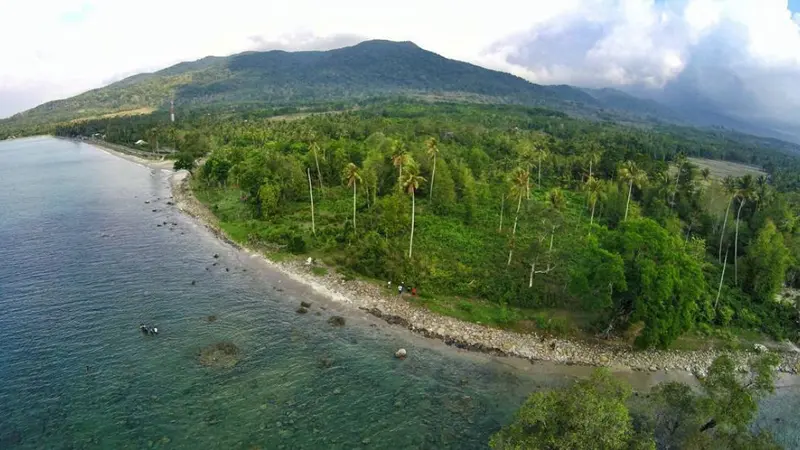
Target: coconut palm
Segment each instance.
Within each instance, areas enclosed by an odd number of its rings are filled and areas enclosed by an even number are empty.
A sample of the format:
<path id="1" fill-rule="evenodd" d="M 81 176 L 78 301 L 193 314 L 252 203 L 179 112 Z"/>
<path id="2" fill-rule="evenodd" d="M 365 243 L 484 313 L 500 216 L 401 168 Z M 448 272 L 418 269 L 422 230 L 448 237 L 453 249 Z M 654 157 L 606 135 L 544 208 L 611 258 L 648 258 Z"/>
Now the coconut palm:
<path id="1" fill-rule="evenodd" d="M 619 168 L 618 175 L 619 179 L 629 184 L 624 220 L 627 220 L 632 191 L 634 185 L 639 189 L 647 180 L 647 175 L 643 170 L 639 169 L 635 162 L 628 160 Z"/>
<path id="2" fill-rule="evenodd" d="M 590 176 L 584 186 L 584 190 L 586 191 L 591 210 L 590 221 L 590 228 L 593 224 L 593 217 L 594 219 L 596 205 L 598 201 L 603 199 L 605 195 L 605 187 L 602 181 Z"/>
<path id="3" fill-rule="evenodd" d="M 541 189 L 541 176 L 542 162 L 549 157 L 549 152 L 545 147 L 543 142 L 535 142 L 532 150 L 535 157 L 538 163 L 537 187 Z"/>
<path id="4" fill-rule="evenodd" d="M 436 164 L 437 156 L 439 153 L 438 144 L 436 138 L 431 137 L 425 141 L 428 156 L 432 159 L 432 171 L 430 185 L 429 199 L 432 199 L 432 195 L 434 183 L 436 168 Z"/>
<path id="5" fill-rule="evenodd" d="M 517 227 L 519 214 L 521 207 L 521 202 L 526 192 L 529 179 L 529 172 L 523 168 L 519 167 L 511 173 L 511 195 L 517 198 L 518 202 L 514 223 L 512 230 L 512 243 L 509 254 L 507 265 L 510 265 L 513 252 L 514 239 Z"/>
<path id="6" fill-rule="evenodd" d="M 675 163 L 677 167 L 677 172 L 675 178 L 675 183 L 674 187 L 672 191 L 672 195 L 670 203 L 670 209 L 674 208 L 675 201 L 675 197 L 678 189 L 678 185 L 683 167 L 687 160 L 686 156 L 682 153 L 678 153 L 675 159 Z"/>
<path id="7" fill-rule="evenodd" d="M 704 182 L 708 183 L 711 174 L 710 169 L 706 167 L 706 168 L 701 169 L 700 173 L 702 178 Z"/>
<path id="8" fill-rule="evenodd" d="M 737 189 L 736 196 L 739 200 L 739 205 L 737 213 L 735 228 L 734 253 L 734 264 L 735 268 L 734 275 L 734 284 L 738 286 L 738 237 L 740 218 L 741 212 L 747 200 L 755 198 L 755 192 L 752 175 L 748 174 L 739 179 Z"/>
<path id="9" fill-rule="evenodd" d="M 584 156 L 585 161 L 589 163 L 589 168 L 588 177 L 591 178 L 593 177 L 593 166 L 599 163 L 603 153 L 599 146 L 595 143 L 590 143 L 586 152 Z"/>
<path id="10" fill-rule="evenodd" d="M 318 158 L 318 154 L 320 150 L 319 145 L 315 141 L 310 144 L 310 148 L 313 153 L 315 161 L 317 171 L 320 190 L 322 189 L 323 181 L 322 177 Z"/>
<path id="11" fill-rule="evenodd" d="M 411 231 L 410 235 L 409 250 L 408 257 L 411 258 L 412 256 L 413 242 L 415 222 L 415 192 L 422 183 L 427 180 L 418 174 L 415 165 L 410 165 L 406 175 L 402 181 L 402 185 L 405 191 L 411 195 L 412 201 Z"/>
<path id="12" fill-rule="evenodd" d="M 727 221 L 732 203 L 737 191 L 736 181 L 733 177 L 729 176 L 723 180 L 723 185 L 724 189 L 728 194 L 732 196 L 731 200 L 728 203 L 724 217 L 723 222 L 722 228 L 720 234 L 720 239 L 718 251 L 718 261 L 722 264 L 722 247 L 724 239 Z"/>
<path id="13" fill-rule="evenodd" d="M 312 232 L 315 236 L 315 226 L 314 209 L 313 190 L 310 172 L 310 168 L 307 168 L 307 172 L 309 185 L 310 198 L 311 208 L 312 228 Z"/>
<path id="14" fill-rule="evenodd" d="M 526 198 L 530 200 L 530 172 L 534 164 L 537 164 L 538 156 L 536 152 L 537 144 L 529 141 L 521 144 L 518 150 L 518 164 L 522 167 L 526 168 L 529 174 L 526 186 Z"/>
<path id="15" fill-rule="evenodd" d="M 408 153 L 400 145 L 395 142 L 394 146 L 395 148 L 392 158 L 393 165 L 398 168 L 398 181 L 400 185 L 401 191 L 403 188 L 403 166 L 408 166 L 413 164 L 413 157 Z"/>
<path id="16" fill-rule="evenodd" d="M 356 206 L 357 184 L 362 182 L 362 178 L 360 174 L 359 169 L 355 164 L 351 162 L 344 169 L 343 174 L 343 178 L 346 183 L 348 187 L 353 187 L 353 228 L 355 231 L 356 225 Z"/>

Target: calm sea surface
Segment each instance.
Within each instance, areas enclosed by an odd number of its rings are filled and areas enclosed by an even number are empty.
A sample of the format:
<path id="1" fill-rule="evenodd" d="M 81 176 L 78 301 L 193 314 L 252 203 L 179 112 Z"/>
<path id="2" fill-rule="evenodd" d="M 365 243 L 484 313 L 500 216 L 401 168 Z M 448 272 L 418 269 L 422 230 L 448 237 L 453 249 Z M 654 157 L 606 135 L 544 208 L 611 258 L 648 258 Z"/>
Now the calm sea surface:
<path id="1" fill-rule="evenodd" d="M 161 448 L 165 449 L 446 448 L 485 448 L 489 436 L 508 420 L 527 394 L 538 387 L 564 383 L 571 369 L 543 365 L 520 368 L 500 359 L 461 353 L 333 305 L 218 241 L 166 203 L 170 196 L 167 171 L 156 171 L 113 157 L 91 146 L 46 137 L 0 142 L 0 353 L 0 449 Z M 800 399 L 795 390 L 782 390 L 781 395 L 766 401 L 758 425 L 771 428 L 789 448 L 800 448 Z M 207 368 L 197 362 L 200 348 L 221 341 L 234 342 L 241 350 L 241 361 L 232 369 Z M 159 326 L 159 337 L 144 336 L 137 327 L 142 322 Z M 326 322 L 333 313 L 347 316 L 347 326 L 335 329 Z M 309 315 L 295 313 L 300 299 L 314 302 Z M 408 348 L 411 357 L 402 362 L 391 357 L 398 347 Z"/>

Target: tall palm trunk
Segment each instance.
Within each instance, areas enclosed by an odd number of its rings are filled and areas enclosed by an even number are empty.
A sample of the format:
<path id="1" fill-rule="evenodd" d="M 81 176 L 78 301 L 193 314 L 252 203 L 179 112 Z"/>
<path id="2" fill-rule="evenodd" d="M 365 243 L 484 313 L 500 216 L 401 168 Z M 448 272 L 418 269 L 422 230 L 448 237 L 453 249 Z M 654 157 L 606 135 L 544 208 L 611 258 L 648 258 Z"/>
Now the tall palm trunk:
<path id="1" fill-rule="evenodd" d="M 356 226 L 356 188 L 357 184 L 355 181 L 353 184 L 353 228 L 355 232 Z"/>
<path id="2" fill-rule="evenodd" d="M 530 199 L 530 176 L 531 166 L 529 163 L 528 168 L 528 177 L 526 181 L 526 197 L 529 201 Z"/>
<path id="3" fill-rule="evenodd" d="M 540 188 L 541 188 L 541 173 L 542 157 L 540 156 L 538 163 L 538 168 L 537 187 Z"/>
<path id="4" fill-rule="evenodd" d="M 727 207 L 722 226 L 719 246 L 718 255 L 718 260 L 721 264 L 722 260 L 722 255 L 721 250 L 725 234 L 725 230 L 730 209 L 733 200 L 732 198 Z"/>
<path id="5" fill-rule="evenodd" d="M 503 219 L 504 209 L 504 203 L 505 197 L 503 194 L 501 197 L 501 208 L 500 221 L 499 228 L 498 232 L 502 232 Z"/>
<path id="6" fill-rule="evenodd" d="M 593 162 L 590 158 L 589 175 L 590 180 L 592 177 L 592 164 Z"/>
<path id="7" fill-rule="evenodd" d="M 521 207 L 521 203 L 522 197 L 521 192 L 518 196 L 518 206 L 516 210 L 514 225 L 512 231 L 512 247 L 510 248 L 509 255 L 507 263 L 507 267 L 510 263 L 512 258 L 513 250 L 513 243 L 517 226 L 519 213 Z"/>
<path id="8" fill-rule="evenodd" d="M 314 146 L 313 149 L 315 160 L 316 167 L 318 174 L 318 178 L 321 191 L 322 187 L 323 181 L 319 164 L 318 157 L 316 149 L 316 146 Z"/>
<path id="9" fill-rule="evenodd" d="M 718 291 L 715 302 L 714 309 L 716 311 L 721 292 L 721 288 L 723 283 L 725 271 L 726 268 L 729 249 L 729 246 L 726 250 L 725 258 L 722 269 L 721 276 L 718 288 Z"/>
<path id="10" fill-rule="evenodd" d="M 738 287 L 738 236 L 740 217 L 741 211 L 746 201 L 744 197 L 742 197 L 737 213 L 736 225 L 735 225 L 734 260 L 735 269 L 734 276 L 734 284 Z"/>
<path id="11" fill-rule="evenodd" d="M 311 207 L 312 228 L 312 232 L 315 236 L 315 226 L 314 209 L 313 190 L 311 178 L 310 173 L 310 169 L 307 168 L 307 172 L 309 184 L 310 197 Z"/>
<path id="12" fill-rule="evenodd" d="M 429 195 L 429 199 L 432 199 L 432 195 L 434 183 L 436 167 L 436 156 L 434 153 L 433 160 L 433 165 L 431 177 L 430 191 Z"/>
<path id="13" fill-rule="evenodd" d="M 670 210 L 674 208 L 676 194 L 677 192 L 679 179 L 681 174 L 682 164 L 678 166 L 678 172 L 676 176 L 675 184 L 673 192 L 670 206 Z"/>
<path id="14" fill-rule="evenodd" d="M 627 220 L 629 210 L 629 206 L 631 198 L 633 184 L 633 180 L 632 179 L 629 183 L 629 190 L 626 205 L 624 220 Z"/>
<path id="15" fill-rule="evenodd" d="M 593 224 L 593 218 L 595 214 L 595 209 L 597 201 L 595 200 L 592 204 L 590 220 L 590 228 Z"/>
<path id="16" fill-rule="evenodd" d="M 411 230 L 409 248 L 409 255 L 408 253 L 409 260 L 412 256 L 413 240 L 414 235 L 415 219 L 415 194 L 413 190 L 411 194 L 412 196 L 412 211 Z"/>

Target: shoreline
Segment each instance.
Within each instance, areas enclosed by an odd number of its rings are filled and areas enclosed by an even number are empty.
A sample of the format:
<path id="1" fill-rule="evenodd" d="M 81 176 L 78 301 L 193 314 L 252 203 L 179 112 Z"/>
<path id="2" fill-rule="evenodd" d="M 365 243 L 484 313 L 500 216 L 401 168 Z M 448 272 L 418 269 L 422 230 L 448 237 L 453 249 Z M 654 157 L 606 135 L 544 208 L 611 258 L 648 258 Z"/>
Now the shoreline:
<path id="1" fill-rule="evenodd" d="M 412 305 L 402 298 L 385 292 L 380 286 L 360 280 L 343 281 L 331 267 L 326 275 L 316 275 L 300 261 L 273 261 L 262 253 L 234 241 L 219 227 L 217 217 L 195 197 L 189 184 L 190 174 L 186 171 L 179 171 L 172 174 L 169 179 L 175 206 L 182 212 L 192 217 L 219 239 L 240 251 L 257 256 L 269 266 L 292 280 L 310 287 L 314 292 L 336 302 L 379 318 L 391 325 L 398 325 L 411 331 L 460 349 L 495 355 L 520 358 L 531 362 L 546 361 L 567 365 L 606 367 L 616 371 L 623 370 L 657 372 L 680 371 L 703 377 L 716 356 L 725 353 L 731 354 L 739 366 L 744 367 L 748 359 L 756 355 L 755 351 L 700 350 L 696 351 L 650 350 L 637 351 L 626 347 L 616 347 L 588 342 L 540 336 L 534 333 L 526 334 L 493 328 L 437 314 L 426 309 Z M 800 353 L 783 351 L 778 353 L 781 359 L 778 371 L 785 374 L 797 374 L 800 367 Z"/>
<path id="2" fill-rule="evenodd" d="M 53 138 L 60 139 L 75 143 L 84 143 L 95 147 L 106 153 L 151 169 L 159 169 L 173 171 L 174 161 L 166 159 L 152 159 L 141 156 L 137 156 L 135 152 L 139 153 L 134 149 L 122 150 L 125 146 L 110 143 L 93 139 L 81 139 L 53 136 Z"/>

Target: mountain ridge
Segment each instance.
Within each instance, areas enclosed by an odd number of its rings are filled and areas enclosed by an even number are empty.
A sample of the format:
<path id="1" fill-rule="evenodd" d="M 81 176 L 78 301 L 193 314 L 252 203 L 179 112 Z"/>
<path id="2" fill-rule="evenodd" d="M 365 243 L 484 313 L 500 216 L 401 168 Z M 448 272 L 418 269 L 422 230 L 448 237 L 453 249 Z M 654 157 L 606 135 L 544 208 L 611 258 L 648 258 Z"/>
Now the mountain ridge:
<path id="1" fill-rule="evenodd" d="M 69 98 L 51 101 L 1 120 L 7 125 L 52 123 L 83 119 L 145 108 L 165 109 L 173 97 L 176 105 L 187 107 L 203 105 L 247 103 L 263 103 L 270 106 L 356 100 L 385 95 L 432 95 L 445 94 L 451 97 L 480 98 L 490 102 L 519 104 L 548 107 L 579 115 L 619 114 L 636 116 L 647 110 L 658 110 L 648 102 L 616 90 L 593 91 L 566 85 L 538 85 L 515 75 L 485 68 L 466 62 L 453 60 L 423 49 L 411 41 L 368 40 L 352 46 L 326 51 L 289 52 L 281 50 L 249 51 L 227 56 L 209 56 L 193 61 L 181 62 L 157 71 L 137 74 Z M 662 110 L 653 116 L 667 114 Z"/>

